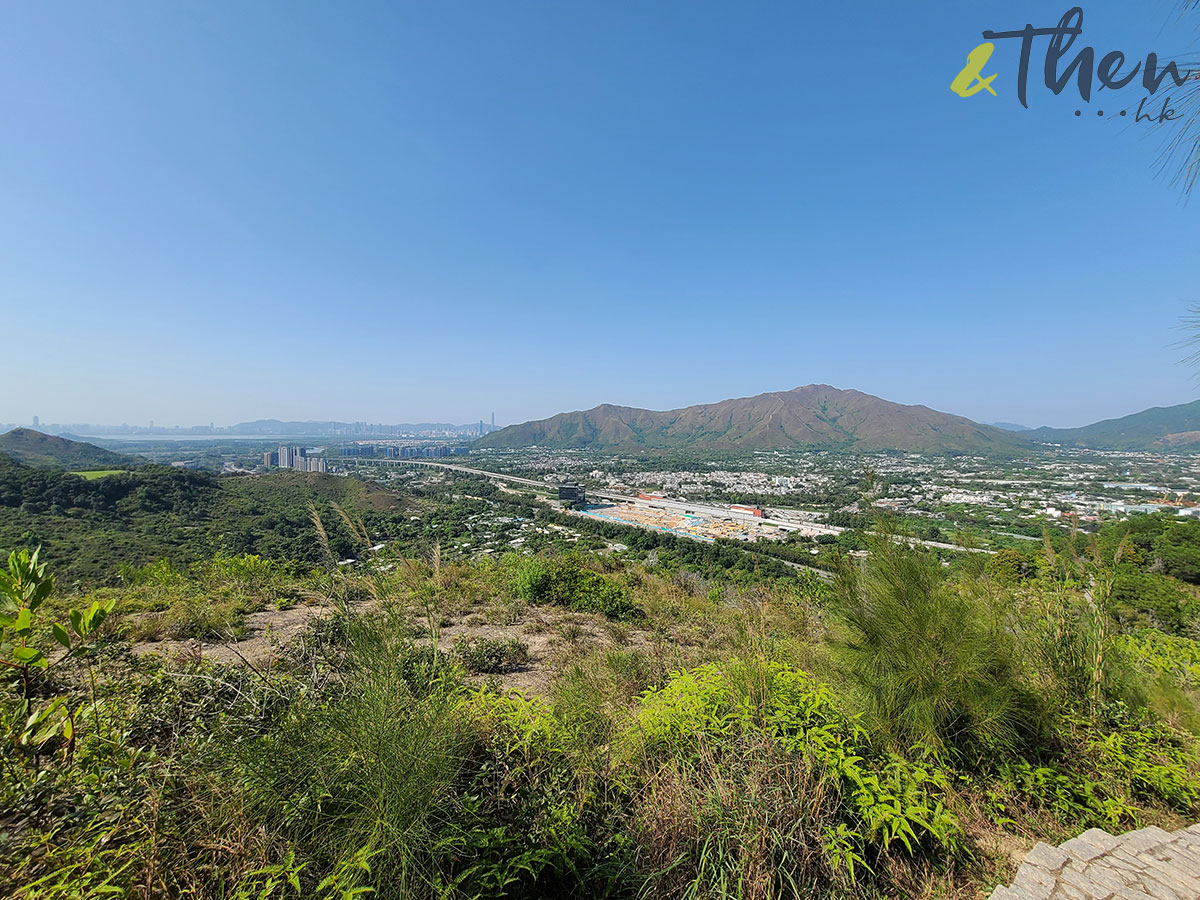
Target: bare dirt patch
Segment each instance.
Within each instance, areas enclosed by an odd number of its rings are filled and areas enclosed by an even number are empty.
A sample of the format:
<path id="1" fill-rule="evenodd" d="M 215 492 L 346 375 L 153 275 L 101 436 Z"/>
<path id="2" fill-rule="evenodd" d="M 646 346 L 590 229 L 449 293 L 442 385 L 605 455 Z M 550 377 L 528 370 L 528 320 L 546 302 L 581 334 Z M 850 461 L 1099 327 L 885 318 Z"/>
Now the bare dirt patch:
<path id="1" fill-rule="evenodd" d="M 246 635 L 237 641 L 189 639 L 135 642 L 131 647 L 136 655 L 155 653 L 168 657 L 180 654 L 198 654 L 204 657 L 226 663 L 240 664 L 246 662 L 257 664 L 276 656 L 283 647 L 300 636 L 314 619 L 329 615 L 330 608 L 325 605 L 297 606 L 286 609 L 270 609 L 248 614 L 246 621 Z"/>
<path id="2" fill-rule="evenodd" d="M 530 696 L 547 695 L 554 676 L 573 658 L 598 649 L 644 646 L 649 640 L 648 633 L 624 626 L 615 626 L 603 617 L 555 607 L 529 607 L 498 622 L 498 609 L 476 609 L 443 614 L 437 631 L 439 650 L 452 655 L 455 642 L 461 638 L 474 639 L 519 640 L 529 648 L 529 662 L 500 673 L 468 675 L 469 681 L 481 685 L 495 680 L 501 686 Z M 196 655 L 224 663 L 261 665 L 277 657 L 287 645 L 299 639 L 315 620 L 330 615 L 331 607 L 324 604 L 258 611 L 247 616 L 245 634 L 240 640 L 202 639 L 176 639 L 134 642 L 133 653 L 140 655 L 155 653 L 165 656 Z M 427 641 L 428 625 L 423 615 L 415 615 L 410 623 L 418 644 Z"/>

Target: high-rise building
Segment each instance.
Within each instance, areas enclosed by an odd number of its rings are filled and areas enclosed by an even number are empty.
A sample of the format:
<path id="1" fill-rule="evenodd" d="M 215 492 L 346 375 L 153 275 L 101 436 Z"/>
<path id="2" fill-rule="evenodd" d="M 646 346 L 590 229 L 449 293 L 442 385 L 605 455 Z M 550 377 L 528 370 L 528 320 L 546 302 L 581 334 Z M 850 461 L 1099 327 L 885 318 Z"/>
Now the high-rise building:
<path id="1" fill-rule="evenodd" d="M 36 429 L 40 424 L 39 416 L 34 415 L 32 419 L 32 427 Z"/>
<path id="2" fill-rule="evenodd" d="M 573 483 L 567 483 L 559 485 L 557 493 L 558 499 L 571 508 L 580 508 L 586 505 L 586 492 L 584 488 L 577 484 Z"/>

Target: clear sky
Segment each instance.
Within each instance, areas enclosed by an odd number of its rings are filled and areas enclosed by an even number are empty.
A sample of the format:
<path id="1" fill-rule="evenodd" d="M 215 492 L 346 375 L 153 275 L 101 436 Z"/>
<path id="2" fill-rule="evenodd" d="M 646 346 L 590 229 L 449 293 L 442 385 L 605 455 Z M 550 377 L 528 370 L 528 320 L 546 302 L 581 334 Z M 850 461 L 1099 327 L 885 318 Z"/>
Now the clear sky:
<path id="1" fill-rule="evenodd" d="M 1015 100 L 1017 45 L 1005 41 L 989 64 L 998 94 L 959 98 L 948 87 L 984 31 L 1055 24 L 1069 4 L 1026 0 L 903 3 L 603 2 L 9 2 L 0 6 L 0 306 L 7 329 L 0 361 L 0 422 L 230 423 L 258 417 L 467 422 L 495 413 L 501 424 L 609 402 L 661 409 L 822 382 L 990 421 L 1067 426 L 1200 397 L 1200 386 L 1177 364 L 1178 317 L 1200 298 L 1197 205 L 1154 174 L 1161 139 L 1147 126 L 1094 111 L 1136 105 L 1141 89 L 1052 97 L 1039 78 L 1045 40 L 1035 46 L 1028 111 Z M 1172 0 L 1086 3 L 1083 42 L 1138 58 L 1200 51 L 1200 14 L 1181 22 Z"/>

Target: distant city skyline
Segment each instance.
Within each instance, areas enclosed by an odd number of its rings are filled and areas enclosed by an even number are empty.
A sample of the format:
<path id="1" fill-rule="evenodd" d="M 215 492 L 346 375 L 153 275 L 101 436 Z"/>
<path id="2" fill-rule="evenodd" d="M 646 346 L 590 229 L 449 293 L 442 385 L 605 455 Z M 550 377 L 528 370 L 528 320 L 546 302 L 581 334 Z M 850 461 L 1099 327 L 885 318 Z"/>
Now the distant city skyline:
<path id="1" fill-rule="evenodd" d="M 212 422 L 206 424 L 174 425 L 157 424 L 153 421 L 143 424 L 127 422 L 115 423 L 87 422 L 43 422 L 35 415 L 31 423 L 0 423 L 0 428 L 28 427 L 50 433 L 70 433 L 91 434 L 98 437 L 110 434 L 223 434 L 251 438 L 290 434 L 314 436 L 321 434 L 350 437 L 443 432 L 481 435 L 497 428 L 493 416 L 490 424 L 482 419 L 466 423 L 432 422 L 390 423 L 361 421 L 345 422 L 334 420 L 299 420 L 255 419 L 243 422 L 220 424 Z"/>
<path id="2" fill-rule="evenodd" d="M 1197 399 L 1200 389 L 1178 362 L 1179 317 L 1197 300 L 1196 210 L 1155 170 L 1163 142 L 1129 117 L 1095 115 L 1114 94 L 1098 88 L 1082 118 L 1078 91 L 1033 93 L 1027 110 L 1016 101 L 1016 42 L 1003 42 L 989 64 L 998 96 L 958 97 L 949 86 L 984 30 L 1054 23 L 1064 10 L 1035 0 L 847 6 L 832 4 L 428 4 L 366 0 L 346 10 L 321 3 L 176 5 L 131 0 L 114 4 L 10 4 L 0 34 L 0 173 L 0 303 L 19 324 L 0 359 L 0 419 L 15 422 L 235 423 L 256 418 L 474 422 L 484 405 L 507 425 L 607 403 L 663 410 L 820 382 L 989 422 L 1068 427 Z M 1195 55 L 1198 31 L 1173 0 L 1088 3 L 1083 41 L 1103 53 Z"/>

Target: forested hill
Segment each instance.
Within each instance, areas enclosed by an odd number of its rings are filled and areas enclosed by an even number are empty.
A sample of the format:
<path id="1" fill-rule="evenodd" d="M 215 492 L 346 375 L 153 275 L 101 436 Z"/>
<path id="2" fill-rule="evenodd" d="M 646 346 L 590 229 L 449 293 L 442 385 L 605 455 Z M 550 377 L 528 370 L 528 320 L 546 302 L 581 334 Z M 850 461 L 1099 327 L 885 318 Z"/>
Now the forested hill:
<path id="1" fill-rule="evenodd" d="M 1168 407 L 1156 407 L 1116 419 L 1111 419 L 1072 429 L 1039 428 L 1025 433 L 1027 437 L 1040 441 L 1100 449 L 1131 450 L 1200 450 L 1200 400 Z"/>
<path id="2" fill-rule="evenodd" d="M 75 441 L 25 428 L 17 428 L 0 435 L 0 454 L 5 454 L 19 462 L 31 466 L 74 471 L 125 468 L 143 463 L 144 461 L 105 449 L 86 442 Z"/>
<path id="3" fill-rule="evenodd" d="M 66 472 L 28 467 L 0 454 L 0 551 L 5 556 L 15 548 L 40 546 L 63 580 L 96 582 L 111 580 L 122 562 L 135 566 L 164 557 L 181 566 L 219 553 L 253 553 L 279 560 L 318 561 L 322 556 L 310 518 L 310 501 L 326 511 L 331 550 L 340 558 L 354 553 L 358 545 L 328 506 L 332 500 L 357 515 L 401 514 L 406 508 L 399 495 L 359 481 L 312 473 L 284 472 L 261 476 L 221 477 L 198 471 L 150 465 L 88 479 Z"/>

